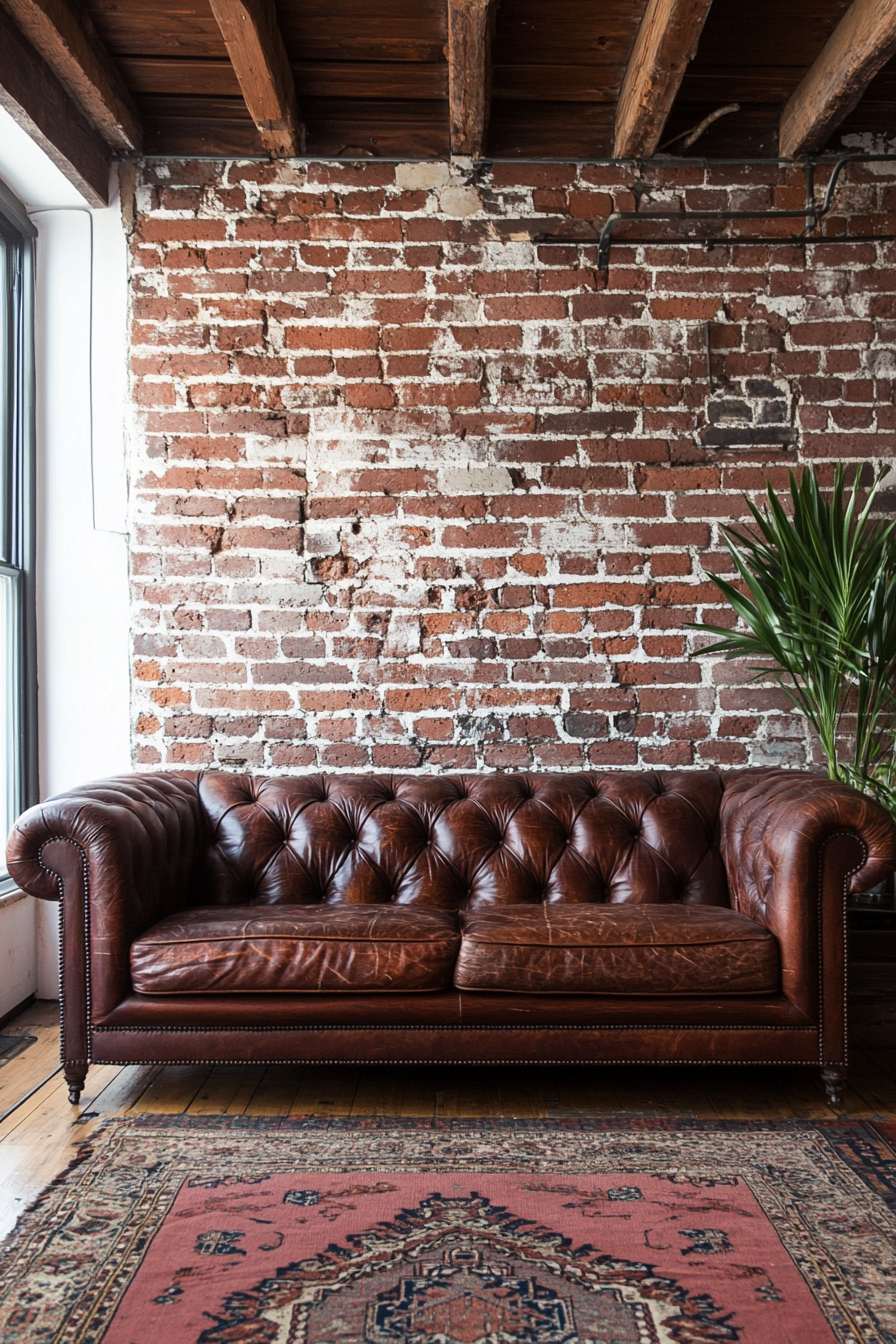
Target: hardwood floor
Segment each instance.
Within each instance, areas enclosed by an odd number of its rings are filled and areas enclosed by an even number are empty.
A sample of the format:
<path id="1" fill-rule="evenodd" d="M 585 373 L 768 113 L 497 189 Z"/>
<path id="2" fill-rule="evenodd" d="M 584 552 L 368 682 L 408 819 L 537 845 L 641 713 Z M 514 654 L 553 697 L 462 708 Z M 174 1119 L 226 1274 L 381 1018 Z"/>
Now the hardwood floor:
<path id="1" fill-rule="evenodd" d="M 896 1118 L 896 964 L 855 967 L 852 977 L 850 1078 L 841 1108 L 829 1108 L 816 1070 L 733 1067 L 609 1067 L 482 1068 L 434 1066 L 430 1068 L 371 1067 L 93 1066 L 79 1108 L 70 1107 L 58 1060 L 58 1006 L 48 1001 L 36 1001 L 0 1032 L 0 1105 L 0 1236 L 11 1229 L 19 1213 L 68 1162 L 76 1148 L 105 1117 L 151 1113 L 348 1116 L 511 1117 L 652 1116 L 707 1118 Z"/>

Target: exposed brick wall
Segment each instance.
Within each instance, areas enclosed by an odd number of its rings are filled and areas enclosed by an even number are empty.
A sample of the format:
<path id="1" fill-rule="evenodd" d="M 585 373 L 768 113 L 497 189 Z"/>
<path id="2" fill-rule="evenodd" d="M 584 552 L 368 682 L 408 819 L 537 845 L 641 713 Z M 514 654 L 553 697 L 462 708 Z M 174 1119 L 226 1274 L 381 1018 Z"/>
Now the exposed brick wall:
<path id="1" fill-rule="evenodd" d="M 694 618 L 725 618 L 705 570 L 728 571 L 719 526 L 745 514 L 741 496 L 803 461 L 886 461 L 895 449 L 896 244 L 767 248 L 616 247 L 608 284 L 595 270 L 595 249 L 535 246 L 525 238 L 548 216 L 603 217 L 613 205 L 761 208 L 801 205 L 802 173 L 775 166 L 673 167 L 642 176 L 627 167 L 501 164 L 475 177 L 440 165 L 147 163 L 138 184 L 132 257 L 135 438 L 132 470 L 135 748 L 137 764 L 406 769 L 804 764 L 812 748 L 781 692 L 751 685 L 742 666 L 692 658 Z M 893 181 L 864 168 L 844 188 L 833 233 L 893 229 Z M 770 436 L 798 438 L 797 446 L 724 446 Z M 713 391 L 708 388 L 705 321 L 711 321 Z"/>

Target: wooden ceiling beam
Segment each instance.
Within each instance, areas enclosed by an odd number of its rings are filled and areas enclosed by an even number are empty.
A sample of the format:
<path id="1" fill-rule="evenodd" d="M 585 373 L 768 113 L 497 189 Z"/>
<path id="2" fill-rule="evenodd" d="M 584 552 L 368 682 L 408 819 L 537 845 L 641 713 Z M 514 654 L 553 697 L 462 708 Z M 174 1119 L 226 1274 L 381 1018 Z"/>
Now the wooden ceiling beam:
<path id="1" fill-rule="evenodd" d="M 484 154 L 491 99 L 491 43 L 495 0 L 448 0 L 448 73 L 451 154 L 478 158 Z"/>
<path id="2" fill-rule="evenodd" d="M 779 125 L 779 154 L 786 158 L 821 149 L 835 129 L 857 105 L 868 86 L 887 61 L 896 53 L 896 0 L 855 0 L 785 106 Z"/>
<path id="3" fill-rule="evenodd" d="M 76 12 L 67 0 L 1 0 L 22 31 L 111 147 L 120 151 L 140 151 L 142 147 L 142 129 L 140 120 L 122 76 L 99 40 L 87 12 Z"/>
<path id="4" fill-rule="evenodd" d="M 0 8 L 0 104 L 41 148 L 93 207 L 107 206 L 111 155 L 109 146 L 47 64 L 4 10 Z"/>
<path id="5" fill-rule="evenodd" d="M 210 0 L 211 9 L 218 24 L 247 107 L 266 149 L 274 158 L 291 157 L 303 153 L 304 139 L 292 72 L 278 24 L 274 0 Z"/>
<path id="6" fill-rule="evenodd" d="M 622 83 L 615 121 L 614 154 L 615 158 L 649 158 L 655 153 L 688 64 L 694 56 L 713 0 L 648 0 Z"/>

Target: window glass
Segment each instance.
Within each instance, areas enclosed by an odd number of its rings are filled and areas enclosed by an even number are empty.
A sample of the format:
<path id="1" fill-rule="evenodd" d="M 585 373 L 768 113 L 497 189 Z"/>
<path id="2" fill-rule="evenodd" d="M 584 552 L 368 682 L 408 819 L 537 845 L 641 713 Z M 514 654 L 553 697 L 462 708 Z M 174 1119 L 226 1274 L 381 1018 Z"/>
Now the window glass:
<path id="1" fill-rule="evenodd" d="M 22 758 L 20 726 L 22 717 L 20 687 L 21 649 L 19 607 L 18 577 L 0 572 L 0 693 L 2 708 L 0 715 L 0 825 L 2 829 L 2 844 L 5 851 L 5 839 L 20 809 Z M 6 877 L 5 852 L 0 865 L 0 873 Z"/>
<path id="2" fill-rule="evenodd" d="M 10 562 L 10 522 L 11 450 L 14 427 L 13 418 L 14 341 L 10 339 L 15 297 L 13 285 L 14 273 L 14 244 L 0 231 L 0 435 L 2 439 L 2 455 L 3 469 L 0 473 L 0 560 Z"/>
<path id="3" fill-rule="evenodd" d="M 4 208 L 4 197 L 0 197 L 0 894 L 11 886 L 6 868 L 5 839 L 17 815 L 35 799 L 36 775 L 33 588 L 32 411 L 31 380 L 31 238 L 23 231 L 31 226 L 25 217 L 18 228 Z"/>

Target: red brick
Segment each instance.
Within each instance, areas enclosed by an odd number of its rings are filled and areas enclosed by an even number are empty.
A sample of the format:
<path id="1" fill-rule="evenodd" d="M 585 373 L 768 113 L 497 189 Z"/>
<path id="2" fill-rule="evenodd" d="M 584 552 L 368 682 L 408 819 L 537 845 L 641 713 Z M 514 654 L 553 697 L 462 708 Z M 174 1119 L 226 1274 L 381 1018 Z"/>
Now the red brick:
<path id="1" fill-rule="evenodd" d="M 374 327 L 321 327 L 323 326 L 305 325 L 287 327 L 284 333 L 285 346 L 291 349 L 323 349 L 327 350 L 350 349 L 375 349 L 378 343 L 378 329 Z"/>
<path id="2" fill-rule="evenodd" d="M 547 296 L 489 298 L 485 300 L 484 309 L 487 320 L 495 322 L 506 321 L 514 322 L 531 321 L 562 321 L 566 316 L 566 301 L 559 297 Z"/>
<path id="3" fill-rule="evenodd" d="M 343 394 L 346 404 L 354 407 L 371 409 L 378 408 L 391 408 L 395 403 L 395 391 L 390 385 L 379 383 L 357 383 L 344 385 Z"/>
<path id="4" fill-rule="evenodd" d="M 367 751 L 363 747 L 351 744 L 339 744 L 325 747 L 320 753 L 320 762 L 322 766 L 337 768 L 363 768 L 369 764 Z"/>
<path id="5" fill-rule="evenodd" d="M 830 320 L 807 323 L 796 323 L 791 326 L 789 333 L 791 341 L 797 345 L 827 346 L 844 345 L 864 345 L 871 342 L 874 336 L 874 326 L 872 322 Z"/>
<path id="6" fill-rule="evenodd" d="M 650 311 L 652 316 L 660 320 L 679 319 L 692 320 L 704 320 L 716 318 L 721 304 L 721 299 L 717 297 L 703 299 L 701 298 L 677 297 L 665 299 L 653 297 L 650 302 Z"/>

